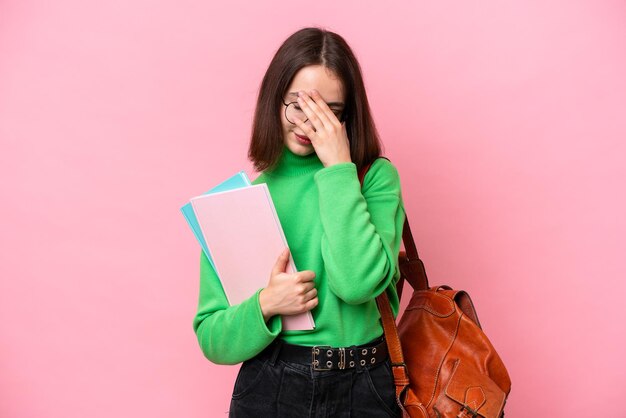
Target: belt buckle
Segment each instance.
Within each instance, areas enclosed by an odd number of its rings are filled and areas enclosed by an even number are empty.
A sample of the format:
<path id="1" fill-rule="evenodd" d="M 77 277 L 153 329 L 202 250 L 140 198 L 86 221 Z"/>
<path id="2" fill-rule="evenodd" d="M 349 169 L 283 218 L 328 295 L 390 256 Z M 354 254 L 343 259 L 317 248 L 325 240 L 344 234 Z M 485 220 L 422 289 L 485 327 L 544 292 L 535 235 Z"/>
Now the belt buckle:
<path id="1" fill-rule="evenodd" d="M 312 347 L 312 362 L 313 370 L 320 371 L 325 371 L 330 370 L 333 368 L 331 367 L 327 368 L 321 367 L 317 367 L 320 365 L 320 361 L 315 357 L 320 354 L 320 350 L 325 349 L 325 350 L 332 349 L 332 347 L 330 346 L 319 346 L 317 345 Z"/>
<path id="2" fill-rule="evenodd" d="M 345 369 L 346 362 L 345 359 L 345 349 L 346 348 L 343 347 L 339 348 L 339 359 L 338 366 L 341 370 Z"/>

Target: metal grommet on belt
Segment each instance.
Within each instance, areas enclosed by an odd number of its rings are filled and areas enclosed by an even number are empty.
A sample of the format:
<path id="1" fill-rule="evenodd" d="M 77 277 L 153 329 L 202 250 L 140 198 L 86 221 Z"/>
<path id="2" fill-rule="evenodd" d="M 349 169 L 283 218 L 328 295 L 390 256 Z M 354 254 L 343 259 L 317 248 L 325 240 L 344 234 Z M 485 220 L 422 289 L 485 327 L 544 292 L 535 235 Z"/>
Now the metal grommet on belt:
<path id="1" fill-rule="evenodd" d="M 283 361 L 301 364 L 310 366 L 313 371 L 342 370 L 351 369 L 368 364 L 376 364 L 388 359 L 388 350 L 385 339 L 381 337 L 371 342 L 363 345 L 344 347 L 334 347 L 326 345 L 306 346 L 293 344 L 283 343 L 278 358 Z"/>

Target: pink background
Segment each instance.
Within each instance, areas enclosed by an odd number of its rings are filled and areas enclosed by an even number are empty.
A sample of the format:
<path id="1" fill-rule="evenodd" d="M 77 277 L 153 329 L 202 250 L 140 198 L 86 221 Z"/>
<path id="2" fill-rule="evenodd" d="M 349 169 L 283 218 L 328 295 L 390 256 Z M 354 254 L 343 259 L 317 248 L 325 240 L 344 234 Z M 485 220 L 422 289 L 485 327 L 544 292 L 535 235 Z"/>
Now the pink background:
<path id="1" fill-rule="evenodd" d="M 469 291 L 485 331 L 508 367 L 513 382 L 506 417 L 624 416 L 623 397 L 626 386 L 624 304 L 626 105 L 626 6 L 622 1 L 414 2 L 248 2 L 4 0 L 0 3 L 0 222 L 0 417 L 17 417 L 225 417 L 238 366 L 215 366 L 203 357 L 191 327 L 197 301 L 200 251 L 178 208 L 240 168 L 255 178 L 246 154 L 257 89 L 273 53 L 287 36 L 302 26 L 317 25 L 339 32 L 353 47 L 362 66 L 371 104 L 388 156 L 399 168 L 409 220 L 432 284 L 446 284 Z"/>

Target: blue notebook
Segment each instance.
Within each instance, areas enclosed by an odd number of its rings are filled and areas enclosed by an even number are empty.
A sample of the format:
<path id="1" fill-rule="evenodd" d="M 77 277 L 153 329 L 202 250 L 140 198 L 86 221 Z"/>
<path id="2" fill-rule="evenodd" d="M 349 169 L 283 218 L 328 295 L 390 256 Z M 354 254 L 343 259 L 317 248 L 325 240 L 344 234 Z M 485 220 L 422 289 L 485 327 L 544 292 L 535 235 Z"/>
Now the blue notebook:
<path id="1" fill-rule="evenodd" d="M 197 220 L 195 213 L 190 202 L 182 206 L 181 210 L 184 216 L 212 266 L 215 271 L 217 270 L 211 256 Z M 246 173 L 242 170 L 206 192 L 203 195 L 226 191 L 248 186 L 252 185 Z"/>

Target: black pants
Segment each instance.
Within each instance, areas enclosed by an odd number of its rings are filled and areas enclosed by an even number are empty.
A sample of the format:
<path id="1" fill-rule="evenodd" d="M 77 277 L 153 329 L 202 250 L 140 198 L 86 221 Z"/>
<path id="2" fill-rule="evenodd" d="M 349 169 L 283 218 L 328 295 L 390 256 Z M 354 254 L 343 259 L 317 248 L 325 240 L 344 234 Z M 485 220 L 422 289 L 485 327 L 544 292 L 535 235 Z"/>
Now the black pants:
<path id="1" fill-rule="evenodd" d="M 400 410 L 395 401 L 395 389 L 389 358 L 377 364 L 361 366 L 358 362 L 356 368 L 340 370 L 316 371 L 309 365 L 282 361 L 278 356 L 280 345 L 275 342 L 257 356 L 243 362 L 235 383 L 230 406 L 229 417 L 239 418 L 246 417 L 262 418 L 269 417 L 359 417 L 401 417 Z"/>

